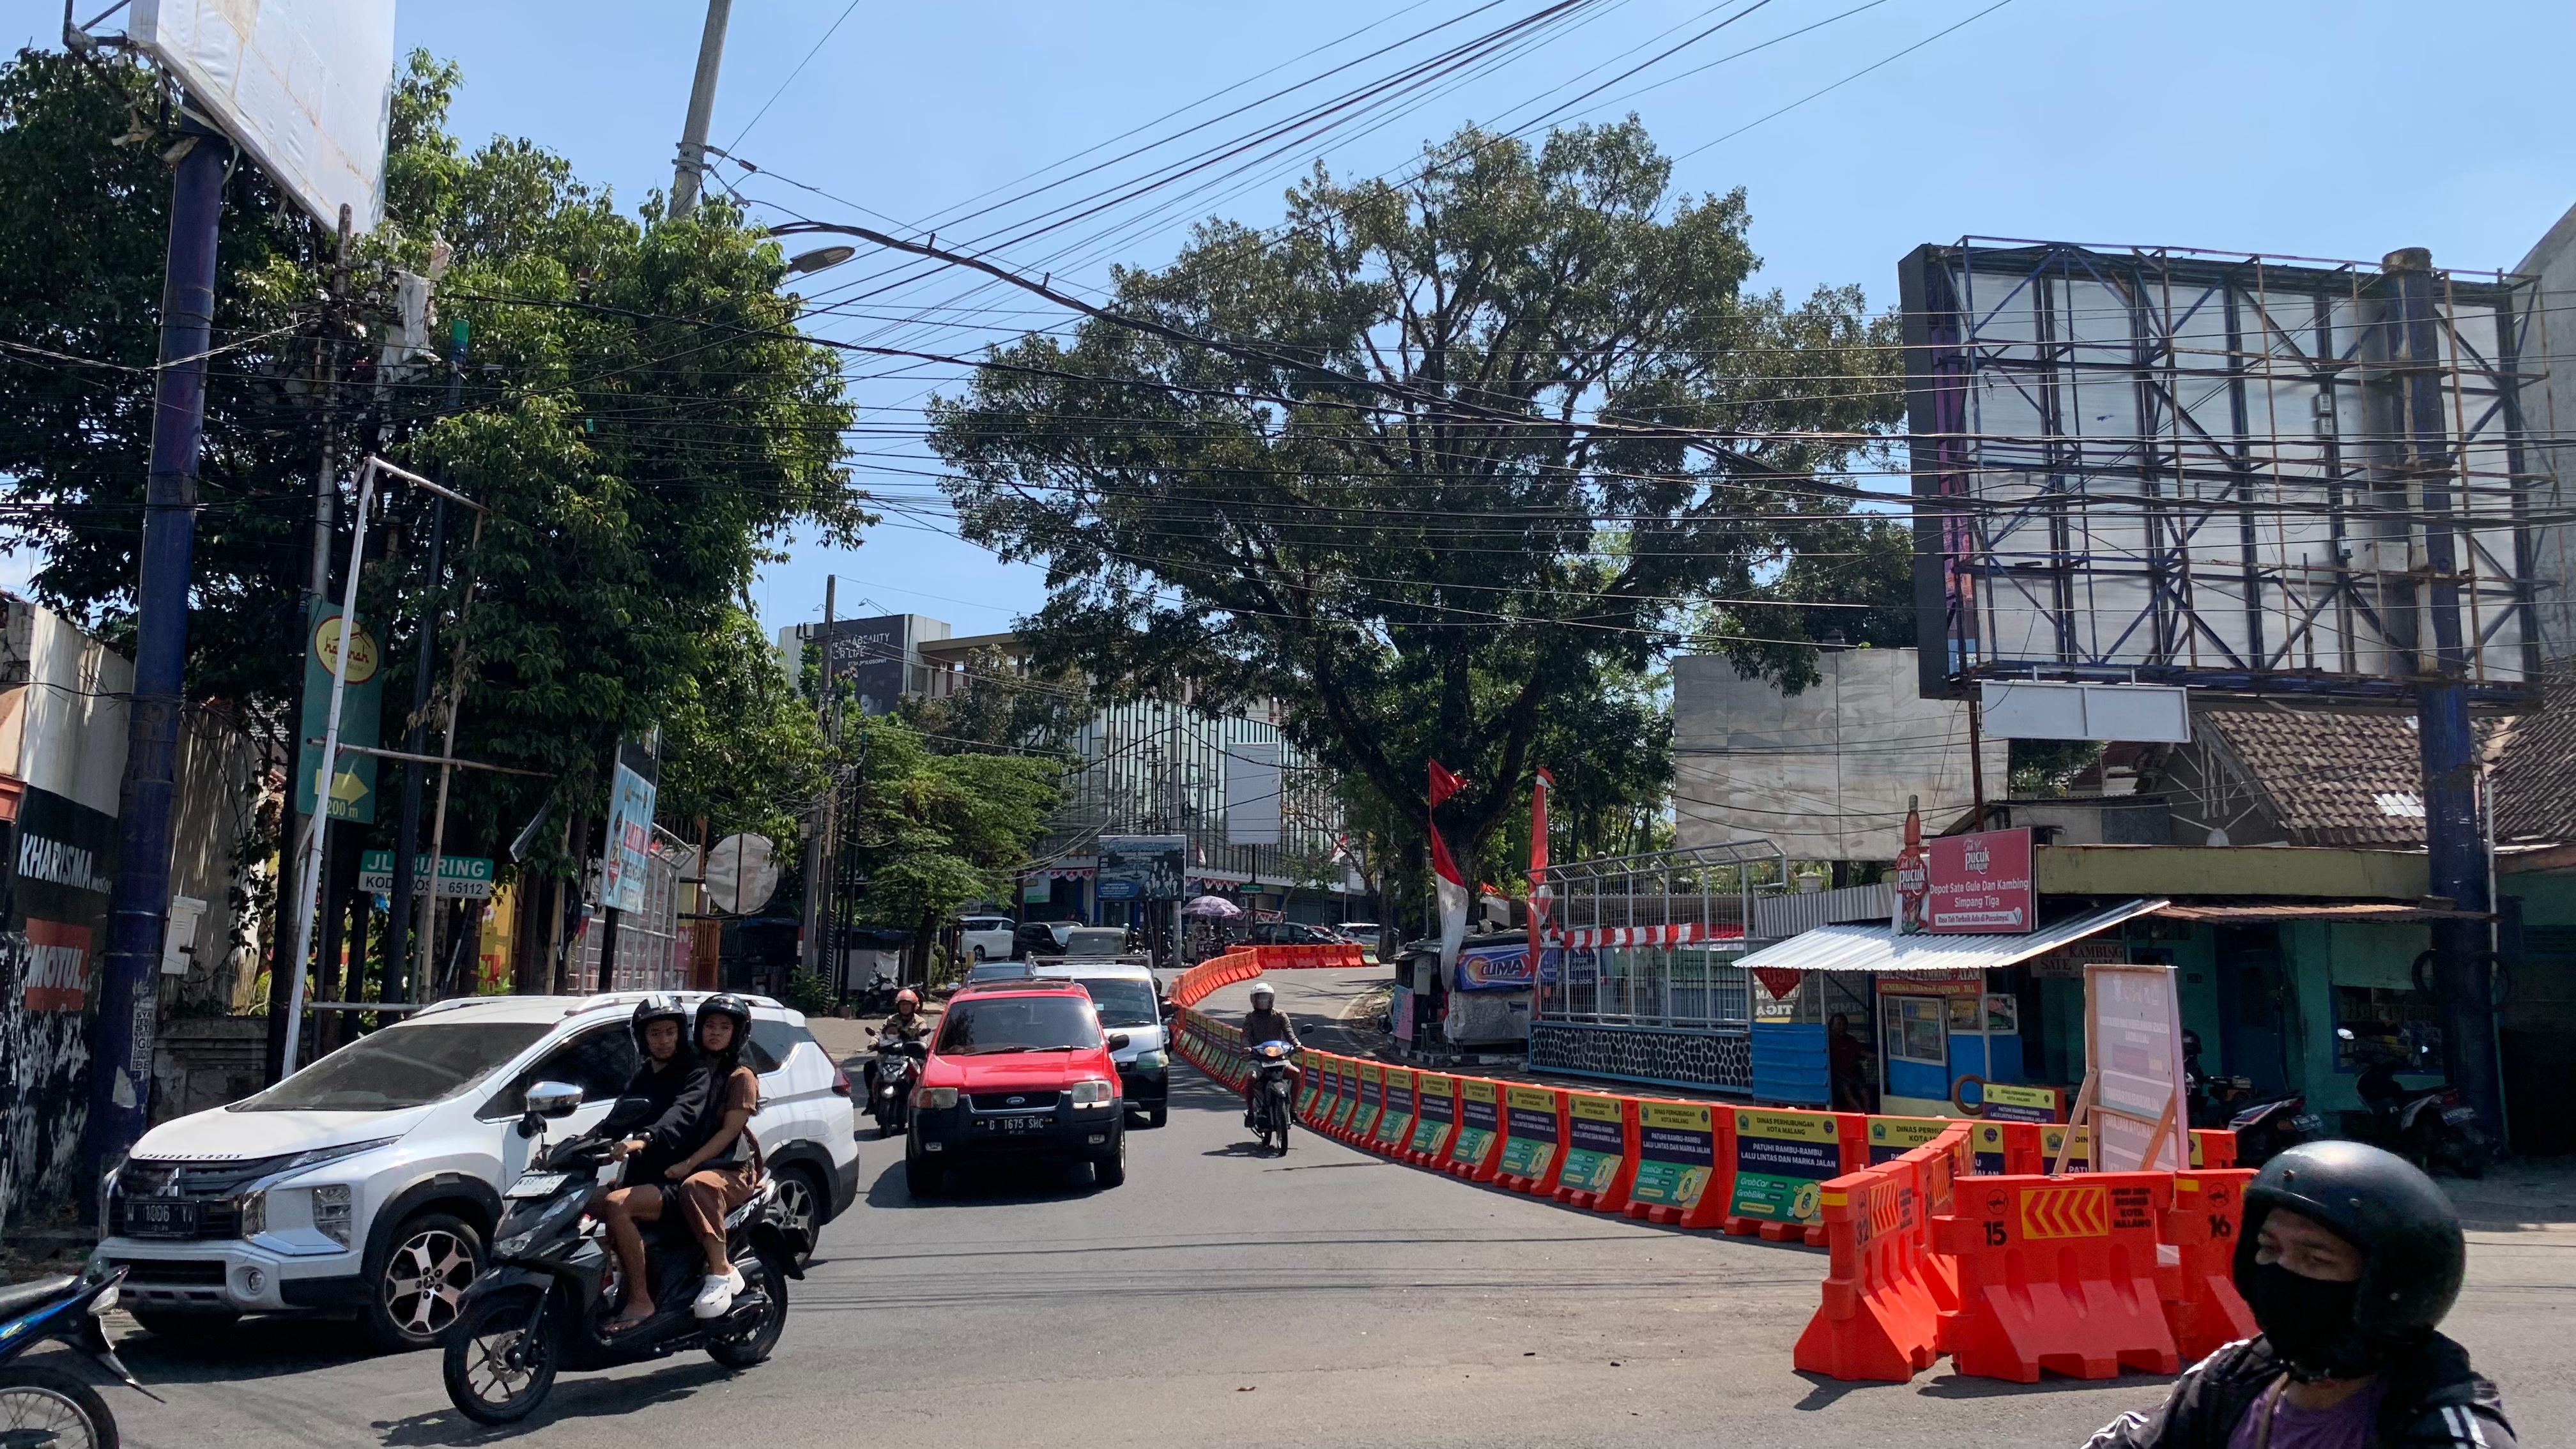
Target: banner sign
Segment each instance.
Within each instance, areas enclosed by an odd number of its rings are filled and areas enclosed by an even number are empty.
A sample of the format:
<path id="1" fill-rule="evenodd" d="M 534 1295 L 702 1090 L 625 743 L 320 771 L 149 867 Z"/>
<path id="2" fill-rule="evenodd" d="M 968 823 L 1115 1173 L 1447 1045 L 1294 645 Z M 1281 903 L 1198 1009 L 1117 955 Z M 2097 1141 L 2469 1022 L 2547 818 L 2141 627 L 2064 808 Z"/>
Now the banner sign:
<path id="1" fill-rule="evenodd" d="M 1951 1124 L 1947 1119 L 1895 1116 L 1870 1116 L 1867 1122 L 1869 1163 L 1875 1166 L 1932 1141 Z"/>
<path id="2" fill-rule="evenodd" d="M 315 813 L 324 771 L 321 746 L 327 731 L 334 673 L 342 668 L 344 631 L 339 607 L 315 601 L 308 615 L 307 650 L 299 724 L 296 810 L 307 817 Z M 342 690 L 339 743 L 372 748 L 379 744 L 383 676 L 381 651 L 375 636 L 361 623 L 346 651 L 346 683 Z M 328 819 L 374 823 L 378 759 L 370 754 L 343 753 L 327 789 Z"/>
<path id="3" fill-rule="evenodd" d="M 117 818 L 46 789 L 30 786 L 18 798 L 11 889 L 1 901 L 0 982 L 12 978 L 23 1011 L 79 1013 L 88 1009 L 93 960 L 104 949 L 119 842 Z M 41 1070 L 32 1046 L 12 1040 L 12 1051 L 25 1051 L 30 1095 Z M 157 1007 L 157 994 L 146 992 L 137 999 Z M 22 1059 L 11 1059 L 13 1076 Z"/>
<path id="4" fill-rule="evenodd" d="M 601 909 L 640 913 L 645 907 L 646 884 L 658 784 L 658 729 L 647 742 L 621 743 L 611 783 L 610 809 L 602 855 Z"/>
<path id="5" fill-rule="evenodd" d="M 1504 1177 L 1544 1179 L 1554 1161 L 1560 1144 L 1556 1093 L 1548 1090 L 1513 1086 L 1506 1088 L 1506 1140 L 1499 1171 Z"/>
<path id="6" fill-rule="evenodd" d="M 489 899 L 494 889 L 495 862 L 491 858 L 443 855 L 439 860 L 436 896 L 440 899 Z M 360 890 L 380 895 L 391 893 L 394 851 L 372 849 L 361 854 Z M 431 858 L 424 852 L 414 858 L 415 889 L 428 884 Z"/>
<path id="7" fill-rule="evenodd" d="M 1415 1104 L 1414 1072 L 1399 1068 L 1386 1068 L 1383 1074 L 1384 1106 L 1372 1133 L 1372 1141 L 1380 1145 L 1399 1145 L 1410 1135 Z"/>
<path id="8" fill-rule="evenodd" d="M 1971 1140 L 1973 1171 L 1979 1175 L 2005 1175 L 2010 1171 L 2004 1129 L 1999 1123 L 1980 1121 L 1971 1126 Z"/>
<path id="9" fill-rule="evenodd" d="M 2044 1123 L 2063 1122 L 2066 1114 L 2063 1089 L 2054 1087 L 1987 1083 L 1983 1089 L 1983 1115 L 1987 1120 Z"/>
<path id="10" fill-rule="evenodd" d="M 1383 1104 L 1383 1068 L 1374 1062 L 1362 1061 L 1359 1066 L 1359 1097 L 1349 1124 L 1353 1132 L 1371 1131 Z"/>
<path id="11" fill-rule="evenodd" d="M 1560 1187 L 1598 1194 L 1607 1190 L 1625 1158 L 1626 1144 L 1622 1109 L 1619 1098 L 1576 1093 L 1569 1095 L 1569 1138 L 1564 1166 L 1559 1179 Z"/>
<path id="12" fill-rule="evenodd" d="M 1330 1110 L 1329 1125 L 1337 1130 L 1346 1130 L 1357 1112 L 1359 1099 L 1359 1074 L 1361 1062 L 1345 1060 L 1339 1073 L 1336 1098 Z"/>
<path id="13" fill-rule="evenodd" d="M 1928 890 L 1924 907 L 1927 929 L 1934 934 L 2028 933 L 2034 928 L 2033 889 L 2033 830 L 2026 828 L 1936 838 L 1928 843 Z"/>
<path id="14" fill-rule="evenodd" d="M 1183 836 L 1102 836 L 1098 838 L 1095 892 L 1099 900 L 1176 901 L 1183 899 L 1187 843 Z"/>
<path id="15" fill-rule="evenodd" d="M 1451 1153 L 1452 1161 L 1469 1164 L 1480 1163 L 1492 1139 L 1500 1130 L 1500 1090 L 1495 1082 L 1482 1079 L 1462 1081 L 1459 1103 L 1460 1125 Z"/>
<path id="16" fill-rule="evenodd" d="M 1811 1224 L 1820 1223 L 1821 1183 L 1842 1174 L 1836 1119 L 1827 1115 L 1742 1110 L 1735 1113 L 1737 1167 L 1730 1217 Z"/>
<path id="17" fill-rule="evenodd" d="M 2057 1158 L 2069 1129 L 2063 1125 L 2046 1125 L 2041 1128 L 2041 1172 L 2054 1172 Z M 2068 1171 L 2090 1171 L 2092 1167 L 2091 1130 L 2088 1126 L 2074 1129 L 2075 1141 L 2068 1165 Z"/>
<path id="18" fill-rule="evenodd" d="M 1457 1101 L 1457 1078 L 1432 1074 L 1422 1074 L 1418 1079 L 1415 1127 L 1404 1149 L 1412 1153 L 1429 1153 L 1439 1150 L 1444 1130 L 1455 1120 Z"/>
<path id="19" fill-rule="evenodd" d="M 1480 947 L 1462 950 L 1455 965 L 1453 989 L 1462 992 L 1527 991 L 1536 985 L 1536 973 L 1531 966 L 1526 945 Z"/>
<path id="20" fill-rule="evenodd" d="M 1631 1193 L 1631 1202 L 1687 1209 L 1697 1204 L 1708 1186 L 1715 1167 L 1715 1114 L 1709 1105 L 1653 1102 L 1639 1103 L 1639 1160 Z"/>

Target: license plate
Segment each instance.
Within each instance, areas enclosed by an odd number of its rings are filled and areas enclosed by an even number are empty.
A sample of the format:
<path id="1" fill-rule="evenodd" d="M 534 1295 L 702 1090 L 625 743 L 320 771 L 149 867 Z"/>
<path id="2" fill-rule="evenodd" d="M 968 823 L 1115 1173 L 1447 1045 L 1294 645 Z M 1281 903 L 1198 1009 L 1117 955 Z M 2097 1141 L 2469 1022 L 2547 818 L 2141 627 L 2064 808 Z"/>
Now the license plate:
<path id="1" fill-rule="evenodd" d="M 2301 1132 L 2316 1132 L 2322 1130 L 2322 1118 L 2316 1114 L 2302 1114 L 2292 1118 L 2290 1124 L 2295 1129 Z"/>
<path id="2" fill-rule="evenodd" d="M 981 1122 L 986 1131 L 1006 1135 L 1018 1135 L 1045 1130 L 1053 1124 L 1052 1116 L 1032 1115 L 1017 1115 L 986 1118 Z"/>
<path id="3" fill-rule="evenodd" d="M 2474 1110 L 2465 1106 L 2455 1106 L 2443 1110 L 2442 1119 L 2446 1124 L 2459 1125 L 2474 1120 L 2475 1114 Z"/>
<path id="4" fill-rule="evenodd" d="M 130 1236 L 185 1238 L 197 1236 L 200 1219 L 200 1203 L 188 1200 L 130 1199 L 125 1202 L 124 1217 L 125 1230 Z"/>
<path id="5" fill-rule="evenodd" d="M 504 1194 L 506 1198 L 515 1200 L 536 1199 L 549 1196 L 561 1188 L 569 1174 L 558 1172 L 525 1173 L 513 1183 Z"/>

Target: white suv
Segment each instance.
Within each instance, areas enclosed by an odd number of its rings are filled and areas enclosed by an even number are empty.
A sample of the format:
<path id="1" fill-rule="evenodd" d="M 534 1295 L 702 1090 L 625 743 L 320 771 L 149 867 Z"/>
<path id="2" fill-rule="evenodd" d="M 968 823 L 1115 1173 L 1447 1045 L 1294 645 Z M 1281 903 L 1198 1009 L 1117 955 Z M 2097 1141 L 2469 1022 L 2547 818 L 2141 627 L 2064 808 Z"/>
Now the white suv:
<path id="1" fill-rule="evenodd" d="M 160 1125 L 144 1136 L 109 1182 L 97 1259 L 128 1270 L 121 1301 L 147 1329 L 174 1336 L 217 1330 L 244 1312 L 355 1311 L 368 1337 L 388 1351 L 429 1346 L 453 1320 L 464 1289 L 480 1271 L 504 1187 L 519 1175 L 533 1144 L 519 1133 L 525 1089 L 543 1079 L 580 1086 L 585 1103 L 554 1135 L 587 1129 L 604 1117 L 637 1065 L 629 1017 L 642 992 L 580 997 L 463 998 L 438 1004 L 341 1048 L 254 1097 Z M 809 1221 L 807 1240 L 857 1196 L 856 1124 L 847 1081 L 794 1012 L 756 995 L 747 1061 L 761 1075 L 761 1109 L 751 1124 L 788 1207 Z M 706 994 L 682 993 L 692 1009 Z"/>

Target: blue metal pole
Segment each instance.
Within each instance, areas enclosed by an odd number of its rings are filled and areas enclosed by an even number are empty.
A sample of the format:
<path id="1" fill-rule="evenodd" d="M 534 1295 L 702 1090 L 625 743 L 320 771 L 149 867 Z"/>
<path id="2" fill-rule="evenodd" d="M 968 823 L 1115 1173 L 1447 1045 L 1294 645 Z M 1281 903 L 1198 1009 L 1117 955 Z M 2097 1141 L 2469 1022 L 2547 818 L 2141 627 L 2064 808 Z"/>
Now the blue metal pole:
<path id="1" fill-rule="evenodd" d="M 197 468 L 204 421 L 206 352 L 209 347 L 223 186 L 233 150 L 223 137 L 190 124 L 195 142 L 176 164 L 168 239 L 154 423 L 141 543 L 135 668 L 119 820 L 119 852 L 99 995 L 99 1029 L 91 1069 L 91 1103 L 85 1129 L 85 1156 L 100 1170 L 132 1147 L 146 1126 L 157 1012 L 158 970 L 169 890 L 176 764 L 186 649 Z"/>
<path id="2" fill-rule="evenodd" d="M 2383 259 L 2392 324 L 2389 360 L 2398 377 L 2407 442 L 2402 448 L 2422 509 L 2426 611 L 2433 647 L 2417 652 L 2419 743 L 2427 827 L 2429 891 L 2472 913 L 2488 911 L 2487 842 L 2478 797 L 2480 779 L 2468 706 L 2468 655 L 2460 611 L 2456 530 L 2451 518 L 2453 469 L 2440 309 L 2429 251 L 2405 248 Z M 2488 926 L 2482 920 L 2438 920 L 2431 926 L 2435 981 L 2450 1081 L 2499 1141 L 2503 1130 L 2502 1099 L 2490 979 Z"/>

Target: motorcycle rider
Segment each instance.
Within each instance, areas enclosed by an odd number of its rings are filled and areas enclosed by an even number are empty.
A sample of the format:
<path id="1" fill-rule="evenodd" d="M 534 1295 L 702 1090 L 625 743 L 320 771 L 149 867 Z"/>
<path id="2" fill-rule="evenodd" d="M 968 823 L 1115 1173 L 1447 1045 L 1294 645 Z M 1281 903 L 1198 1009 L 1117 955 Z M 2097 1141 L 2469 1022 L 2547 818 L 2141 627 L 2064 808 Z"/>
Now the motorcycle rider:
<path id="1" fill-rule="evenodd" d="M 879 1039 L 892 1034 L 900 1045 L 912 1045 L 924 1041 L 931 1031 L 931 1023 L 922 1013 L 920 998 L 911 988 L 904 988 L 896 993 L 893 1012 L 879 1028 Z M 872 1054 L 863 1064 L 863 1077 L 868 1101 L 873 1101 L 877 1084 L 877 1066 Z"/>
<path id="2" fill-rule="evenodd" d="M 611 1159 L 627 1163 L 624 1185 L 602 1189 L 593 1208 L 611 1228 L 611 1240 L 619 1254 L 622 1281 L 634 1286 L 614 1327 L 642 1320 L 654 1311 L 646 1279 L 641 1234 L 617 1235 L 616 1222 L 638 1220 L 638 1200 L 652 1199 L 641 1220 L 659 1217 L 664 1187 L 661 1173 L 684 1153 L 683 1141 L 705 1110 L 711 1079 L 685 1041 L 691 1013 L 675 993 L 653 993 L 637 1003 L 629 1022 L 642 1061 L 621 1093 L 621 1099 L 642 1099 L 652 1106 L 647 1126 L 611 1146 Z"/>
<path id="3" fill-rule="evenodd" d="M 1244 1019 L 1241 1027 L 1243 1044 L 1248 1048 L 1272 1041 L 1284 1041 L 1293 1049 L 1303 1049 L 1287 1014 L 1276 1010 L 1276 991 L 1266 980 L 1256 980 L 1251 987 L 1251 1011 Z M 1257 1074 L 1248 1074 L 1245 1086 L 1245 1127 L 1254 1127 L 1254 1095 L 1259 1080 Z M 1289 1067 L 1292 1103 L 1302 1072 L 1293 1063 Z"/>
<path id="4" fill-rule="evenodd" d="M 728 1258 L 723 1216 L 748 1198 L 758 1185 L 758 1147 L 746 1125 L 758 1107 L 758 1078 L 741 1058 L 750 1027 L 750 1007 L 738 997 L 720 993 L 700 1003 L 695 1016 L 694 1045 L 702 1061 L 703 1088 L 675 1103 L 672 1114 L 688 1109 L 678 1124 L 659 1174 L 610 1194 L 601 1213 L 629 1289 L 625 1306 L 607 1327 L 618 1332 L 651 1317 L 658 1311 L 651 1297 L 639 1224 L 677 1215 L 685 1220 L 707 1256 L 707 1275 L 691 1310 L 701 1319 L 721 1316 L 747 1284 Z M 617 1156 L 640 1155 L 652 1145 L 648 1137 L 618 1143 Z"/>
<path id="5" fill-rule="evenodd" d="M 2434 1330 L 2460 1291 L 2466 1257 L 2461 1229 L 2452 1207 L 2428 1177 L 2401 1158 L 2365 1144 L 2332 1141 L 2298 1145 L 2272 1159 L 2246 1190 L 2232 1276 L 2263 1334 L 2222 1348 L 2184 1374 L 2163 1406 L 2150 1414 L 2126 1413 L 2093 1436 L 2086 1449 L 2363 1449 L 2383 1445 L 2422 1449 L 2516 1449 L 2495 1385 L 2474 1372 L 2464 1348 Z"/>

